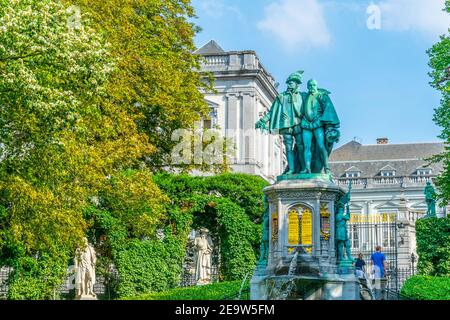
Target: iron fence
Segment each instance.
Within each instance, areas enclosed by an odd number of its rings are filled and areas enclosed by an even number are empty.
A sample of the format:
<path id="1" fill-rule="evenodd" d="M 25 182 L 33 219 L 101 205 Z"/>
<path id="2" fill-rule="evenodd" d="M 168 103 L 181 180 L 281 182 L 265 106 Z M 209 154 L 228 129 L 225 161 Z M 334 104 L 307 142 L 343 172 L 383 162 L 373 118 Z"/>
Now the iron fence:
<path id="1" fill-rule="evenodd" d="M 190 268 L 185 268 L 181 277 L 181 281 L 179 285 L 181 287 L 186 287 L 195 286 L 197 285 L 197 281 L 195 272 Z M 220 269 L 217 265 L 213 265 L 210 270 L 210 275 L 212 284 L 220 281 Z"/>
<path id="2" fill-rule="evenodd" d="M 0 299 L 6 299 L 6 298 L 8 291 L 8 287 L 7 282 L 12 269 L 8 267 L 4 267 L 0 268 Z"/>
<path id="3" fill-rule="evenodd" d="M 374 272 L 374 268 L 371 264 L 371 257 L 377 246 L 381 246 L 383 254 L 385 255 L 387 265 L 386 276 L 387 281 L 386 286 L 387 290 L 399 291 L 399 286 L 397 268 L 398 255 L 397 246 L 397 221 L 395 217 L 391 216 L 384 221 L 378 221 L 374 223 L 370 219 L 360 222 L 354 222 L 348 224 L 352 255 L 355 257 L 359 254 L 362 254 L 363 259 L 366 263 L 365 271 L 371 276 Z"/>

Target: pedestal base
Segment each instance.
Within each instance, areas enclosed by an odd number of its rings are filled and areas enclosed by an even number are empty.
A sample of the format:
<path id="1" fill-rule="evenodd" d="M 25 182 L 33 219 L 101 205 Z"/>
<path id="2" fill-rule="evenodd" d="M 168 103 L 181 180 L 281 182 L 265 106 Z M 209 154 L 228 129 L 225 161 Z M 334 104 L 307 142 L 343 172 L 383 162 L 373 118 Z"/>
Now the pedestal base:
<path id="1" fill-rule="evenodd" d="M 269 255 L 267 268 L 257 267 L 251 282 L 251 300 L 359 300 L 359 282 L 356 276 L 352 261 L 344 261 L 339 265 L 336 260 L 335 227 L 335 218 L 336 204 L 346 193 L 345 189 L 333 183 L 331 175 L 323 174 L 302 174 L 298 175 L 285 175 L 278 177 L 278 182 L 264 189 L 269 205 L 270 218 L 269 223 Z"/>
<path id="2" fill-rule="evenodd" d="M 82 295 L 77 297 L 76 296 L 75 300 L 97 300 L 99 299 L 95 296 L 89 295 Z"/>

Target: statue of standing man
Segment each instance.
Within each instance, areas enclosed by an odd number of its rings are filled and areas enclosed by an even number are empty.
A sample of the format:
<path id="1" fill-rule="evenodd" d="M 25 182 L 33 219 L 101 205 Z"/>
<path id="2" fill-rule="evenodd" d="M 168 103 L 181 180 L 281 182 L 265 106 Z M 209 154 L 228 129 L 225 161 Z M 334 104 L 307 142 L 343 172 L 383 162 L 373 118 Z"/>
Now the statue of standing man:
<path id="1" fill-rule="evenodd" d="M 302 172 L 307 174 L 312 173 L 321 173 L 323 169 L 326 174 L 330 174 L 330 169 L 328 159 L 333 147 L 333 144 L 338 141 L 340 135 L 339 130 L 340 122 L 334 107 L 329 96 L 330 92 L 319 88 L 316 80 L 313 79 L 308 81 L 308 93 L 304 94 L 304 101 L 301 112 L 301 126 L 303 134 L 304 154 L 304 160 L 305 166 Z"/>
<path id="2" fill-rule="evenodd" d="M 95 267 L 96 261 L 96 254 L 95 250 L 92 245 L 89 244 L 87 238 L 84 238 L 84 249 L 78 248 L 76 251 L 75 259 L 74 260 L 75 264 L 76 276 L 75 280 L 76 298 L 80 300 L 85 299 L 96 299 L 96 295 L 94 292 L 94 285 L 96 281 Z"/>
<path id="3" fill-rule="evenodd" d="M 303 102 L 302 95 L 300 91 L 300 86 L 302 83 L 302 77 L 303 71 L 297 71 L 289 76 L 287 80 L 287 91 L 283 92 L 276 98 L 267 114 L 256 123 L 256 129 L 260 129 L 267 130 L 271 133 L 278 133 L 282 135 L 286 151 L 286 155 L 288 163 L 288 168 L 286 174 L 292 174 L 296 173 L 296 163 L 300 162 L 300 167 L 303 160 L 303 150 L 302 133 L 300 125 L 301 114 L 301 110 Z M 297 152 L 293 149 L 297 146 Z M 266 126 L 269 121 L 269 127 Z"/>
<path id="4" fill-rule="evenodd" d="M 424 192 L 427 205 L 427 212 L 426 217 L 436 217 L 436 201 L 437 195 L 434 188 L 429 181 L 428 181 L 424 191 Z"/>
<path id="5" fill-rule="evenodd" d="M 202 285 L 211 283 L 211 257 L 213 250 L 213 245 L 211 240 L 208 235 L 209 231 L 205 228 L 199 229 L 199 235 L 195 238 L 194 242 L 195 254 L 195 258 L 196 272 L 195 272 L 197 284 Z"/>
<path id="6" fill-rule="evenodd" d="M 350 214 L 349 205 L 352 185 L 350 183 L 348 193 L 343 196 L 336 204 L 336 214 L 335 218 L 336 232 L 335 238 L 336 242 L 338 257 L 338 262 L 342 262 L 349 261 L 353 262 L 353 258 L 351 252 L 350 240 L 348 233 L 347 223 L 350 219 Z M 344 252 L 346 256 L 344 259 Z"/>

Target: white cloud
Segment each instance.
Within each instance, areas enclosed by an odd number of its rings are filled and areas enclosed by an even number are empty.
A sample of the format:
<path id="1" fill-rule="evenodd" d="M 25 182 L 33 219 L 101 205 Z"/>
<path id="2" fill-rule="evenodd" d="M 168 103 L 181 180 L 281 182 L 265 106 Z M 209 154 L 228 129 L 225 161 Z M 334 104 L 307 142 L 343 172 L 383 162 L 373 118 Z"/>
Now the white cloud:
<path id="1" fill-rule="evenodd" d="M 450 26 L 450 15 L 442 10 L 444 7 L 445 0 L 384 0 L 379 3 L 381 10 L 382 29 L 394 31 L 418 31 L 423 32 L 433 37 L 446 33 L 446 32 Z"/>
<path id="2" fill-rule="evenodd" d="M 319 4 L 317 0 L 280 0 L 270 4 L 265 7 L 265 18 L 257 24 L 258 28 L 262 31 L 270 33 L 278 39 L 287 50 L 295 50 L 303 48 L 318 47 L 324 47 L 328 46 L 331 40 L 331 36 L 328 30 L 323 11 L 323 7 Z"/>
<path id="3" fill-rule="evenodd" d="M 234 6 L 227 5 L 224 0 L 197 0 L 200 9 L 206 14 L 214 18 L 219 18 L 225 15 L 230 16 L 228 15 L 233 15 L 242 20 L 243 16 L 241 11 L 238 7 Z"/>

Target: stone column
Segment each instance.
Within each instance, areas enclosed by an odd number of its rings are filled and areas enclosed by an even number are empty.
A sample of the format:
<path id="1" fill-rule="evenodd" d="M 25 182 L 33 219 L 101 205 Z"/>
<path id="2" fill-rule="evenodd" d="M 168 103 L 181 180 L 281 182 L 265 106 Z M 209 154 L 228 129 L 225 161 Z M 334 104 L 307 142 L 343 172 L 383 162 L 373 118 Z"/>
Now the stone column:
<path id="1" fill-rule="evenodd" d="M 239 144 L 239 139 L 238 132 L 239 134 L 238 117 L 238 98 L 239 98 L 237 93 L 226 93 L 227 101 L 227 110 L 225 122 L 226 124 L 226 131 L 229 131 L 227 137 L 228 138 L 233 138 L 234 140 L 236 153 L 235 158 L 238 163 L 240 159 L 239 152 L 241 148 Z M 230 136 L 231 131 L 232 135 Z"/>
<path id="2" fill-rule="evenodd" d="M 245 163 L 254 164 L 256 163 L 256 139 L 255 135 L 256 131 L 254 127 L 255 124 L 258 119 L 256 107 L 256 103 L 255 94 L 252 92 L 243 92 L 242 95 L 243 102 L 242 105 L 242 129 L 244 134 L 243 139 L 241 150 L 241 159 L 245 161 Z"/>
<path id="3" fill-rule="evenodd" d="M 321 253 L 320 232 L 320 192 L 317 197 L 314 204 L 313 223 L 313 250 L 314 250 L 313 254 L 315 257 L 319 257 Z"/>
<path id="4" fill-rule="evenodd" d="M 274 254 L 274 252 L 276 249 L 273 244 L 273 240 L 272 242 L 273 236 L 273 224 L 272 213 L 274 212 L 275 208 L 274 204 L 273 203 L 270 199 L 268 199 L 269 203 L 269 244 L 268 248 L 269 252 L 268 259 L 268 263 L 269 265 L 276 254 Z"/>
<path id="5" fill-rule="evenodd" d="M 335 235 L 335 212 L 334 201 L 332 201 L 329 206 L 330 212 L 330 228 L 329 247 L 329 254 L 332 262 L 336 261 L 336 254 Z"/>
<path id="6" fill-rule="evenodd" d="M 284 247 L 285 243 L 284 232 L 283 233 L 285 223 L 284 218 L 285 215 L 284 212 L 285 209 L 280 198 L 278 200 L 278 209 L 277 207 L 278 215 L 278 250 L 279 256 L 283 256 L 284 254 Z"/>

